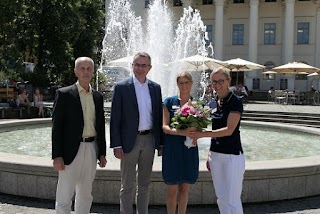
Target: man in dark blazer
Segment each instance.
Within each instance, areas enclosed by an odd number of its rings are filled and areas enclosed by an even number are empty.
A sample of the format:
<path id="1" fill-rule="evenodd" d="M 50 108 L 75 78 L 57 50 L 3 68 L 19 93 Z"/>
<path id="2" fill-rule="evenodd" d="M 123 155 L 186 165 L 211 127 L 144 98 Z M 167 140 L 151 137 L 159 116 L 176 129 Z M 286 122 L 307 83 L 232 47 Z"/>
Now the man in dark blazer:
<path id="1" fill-rule="evenodd" d="M 81 57 L 76 59 L 74 72 L 78 79 L 76 83 L 70 86 L 62 88 L 57 91 L 53 109 L 52 125 L 52 156 L 54 169 L 59 172 L 59 177 L 56 196 L 56 212 L 65 214 L 71 212 L 72 197 L 75 191 L 75 209 L 76 213 L 89 213 L 92 202 L 92 184 L 95 177 L 97 163 L 97 159 L 100 167 L 105 167 L 106 163 L 106 149 L 105 130 L 104 103 L 102 93 L 93 90 L 90 84 L 93 75 L 94 63 L 92 59 L 88 57 Z"/>
<path id="2" fill-rule="evenodd" d="M 114 88 L 111 111 L 110 128 L 110 145 L 114 150 L 114 154 L 116 158 L 121 159 L 121 171 L 120 208 L 120 213 L 133 214 L 133 204 L 132 195 L 135 190 L 135 180 L 137 177 L 136 207 L 137 213 L 142 214 L 148 213 L 149 192 L 148 188 L 150 183 L 152 169 L 155 150 L 157 148 L 160 156 L 163 135 L 162 128 L 162 98 L 160 85 L 146 78 L 147 75 L 151 68 L 151 58 L 147 53 L 141 52 L 134 55 L 132 67 L 134 75 L 116 84 Z"/>

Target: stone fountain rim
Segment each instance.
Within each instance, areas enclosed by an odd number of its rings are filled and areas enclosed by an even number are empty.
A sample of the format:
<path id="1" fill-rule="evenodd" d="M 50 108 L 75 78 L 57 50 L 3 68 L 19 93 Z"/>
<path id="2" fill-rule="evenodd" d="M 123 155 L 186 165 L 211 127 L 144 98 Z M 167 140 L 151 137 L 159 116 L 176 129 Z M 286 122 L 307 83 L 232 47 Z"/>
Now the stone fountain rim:
<path id="1" fill-rule="evenodd" d="M 306 197 L 320 194 L 320 156 L 314 156 L 312 157 L 264 161 L 248 161 L 246 164 L 246 170 L 244 176 L 242 198 L 243 203 L 293 199 L 293 198 Z M 54 200 L 55 196 L 58 173 L 53 170 L 51 157 L 39 157 L 4 153 L 0 153 L 0 192 L 13 195 Z M 100 203 L 119 204 L 119 192 L 121 177 L 119 167 L 119 162 L 109 162 L 106 168 L 102 169 L 98 168 L 93 186 L 94 203 Z M 212 204 L 216 199 L 215 193 L 207 189 L 213 189 L 212 179 L 210 173 L 205 169 L 205 164 L 201 163 L 198 180 L 195 184 L 190 187 L 189 204 Z M 151 180 L 150 195 L 150 205 L 165 205 L 166 186 L 163 181 L 161 169 L 161 163 L 155 163 L 153 169 Z M 242 124 L 260 125 L 288 129 L 288 128 L 320 135 L 320 129 L 310 128 L 285 124 L 270 123 L 247 121 L 243 121 Z M 6 121 L 0 121 L 0 128 L 13 126 L 26 125 L 34 123 L 39 124 L 48 124 L 51 119 L 16 120 Z"/>

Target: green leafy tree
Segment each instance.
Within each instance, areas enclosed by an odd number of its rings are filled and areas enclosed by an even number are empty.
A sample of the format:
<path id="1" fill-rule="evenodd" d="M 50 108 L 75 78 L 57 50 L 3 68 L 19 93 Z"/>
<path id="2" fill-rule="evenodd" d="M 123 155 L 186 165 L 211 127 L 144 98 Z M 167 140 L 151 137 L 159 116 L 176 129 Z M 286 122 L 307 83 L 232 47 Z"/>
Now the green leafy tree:
<path id="1" fill-rule="evenodd" d="M 39 86 L 47 86 L 51 82 L 58 82 L 64 84 L 71 84 L 75 79 L 73 72 L 75 58 L 82 56 L 87 56 L 91 57 L 98 63 L 97 50 L 101 49 L 102 36 L 104 21 L 101 0 L 2 0 L 0 2 L 0 12 L 1 16 L 0 25 L 0 60 L 0 70 L 9 75 L 13 71 L 24 80 L 28 80 Z M 36 65 L 34 71 L 27 73 L 22 65 L 24 61 L 32 62 Z"/>

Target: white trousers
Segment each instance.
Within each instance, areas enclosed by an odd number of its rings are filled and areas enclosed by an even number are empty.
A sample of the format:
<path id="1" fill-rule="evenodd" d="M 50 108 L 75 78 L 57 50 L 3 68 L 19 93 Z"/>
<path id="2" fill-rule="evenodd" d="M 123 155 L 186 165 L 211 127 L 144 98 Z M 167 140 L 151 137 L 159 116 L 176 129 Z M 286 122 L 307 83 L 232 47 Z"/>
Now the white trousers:
<path id="1" fill-rule="evenodd" d="M 245 169 L 245 159 L 243 154 L 237 155 L 232 155 L 213 152 L 210 152 L 209 157 L 209 161 L 213 183 L 215 191 L 217 198 L 217 203 L 221 214 L 243 214 L 243 210 L 241 200 L 242 185 Z"/>
<path id="2" fill-rule="evenodd" d="M 94 180 L 96 171 L 97 163 L 97 147 L 95 142 L 86 143 L 81 141 L 78 152 L 73 162 L 69 165 L 65 165 L 65 170 L 59 172 L 59 176 L 56 195 L 56 214 L 71 214 L 72 198 L 75 192 L 75 214 L 86 214 L 90 213 L 93 197 L 91 193 L 92 191 L 92 184 Z"/>

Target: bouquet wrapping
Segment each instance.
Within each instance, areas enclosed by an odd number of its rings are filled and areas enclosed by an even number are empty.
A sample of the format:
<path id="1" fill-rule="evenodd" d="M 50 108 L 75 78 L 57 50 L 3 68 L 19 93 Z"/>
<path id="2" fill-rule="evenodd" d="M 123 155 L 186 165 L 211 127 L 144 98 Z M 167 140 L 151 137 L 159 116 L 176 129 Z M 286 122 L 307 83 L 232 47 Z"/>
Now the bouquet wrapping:
<path id="1" fill-rule="evenodd" d="M 177 129 L 183 129 L 192 128 L 195 130 L 201 130 L 207 128 L 207 127 L 211 122 L 209 118 L 208 118 L 210 110 L 210 108 L 206 106 L 204 108 L 201 104 L 201 102 L 198 102 L 189 100 L 188 102 L 175 112 L 174 116 L 172 117 L 170 126 Z M 189 148 L 190 148 L 197 145 L 195 144 L 191 138 L 187 137 L 186 136 L 186 141 L 183 143 Z"/>

